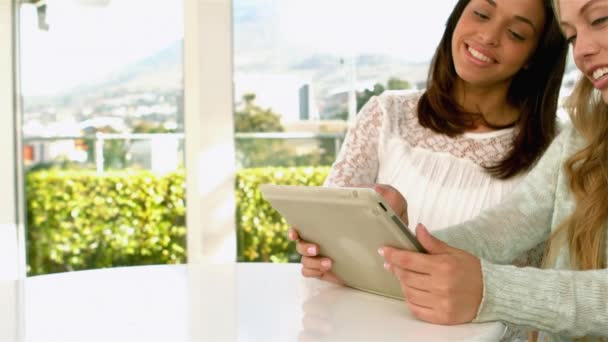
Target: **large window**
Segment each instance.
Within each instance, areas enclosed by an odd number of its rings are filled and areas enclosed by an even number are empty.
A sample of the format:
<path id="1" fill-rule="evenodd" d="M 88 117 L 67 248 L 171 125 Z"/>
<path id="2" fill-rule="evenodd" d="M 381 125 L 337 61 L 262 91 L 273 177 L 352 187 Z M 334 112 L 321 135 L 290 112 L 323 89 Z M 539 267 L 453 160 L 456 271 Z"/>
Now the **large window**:
<path id="1" fill-rule="evenodd" d="M 237 159 L 237 199 L 238 259 L 242 261 L 294 261 L 299 259 L 285 237 L 286 224 L 261 198 L 256 186 L 266 182 L 287 184 L 318 185 L 322 183 L 341 146 L 348 124 L 370 97 L 389 89 L 415 90 L 424 88 L 429 63 L 455 1 L 435 0 L 422 3 L 398 0 L 384 0 L 373 2 L 342 1 L 234 0 L 234 73 L 235 95 L 235 132 Z"/>
<path id="2" fill-rule="evenodd" d="M 237 163 L 237 214 L 239 261 L 296 261 L 298 256 L 286 238 L 287 225 L 261 198 L 256 186 L 262 183 L 320 185 L 337 154 L 349 123 L 369 98 L 386 90 L 421 90 L 425 88 L 429 64 L 456 0 L 403 1 L 397 0 L 362 1 L 234 0 L 234 54 L 235 120 Z M 571 61 L 564 81 L 563 96 L 568 94 L 578 74 Z M 567 116 L 560 110 L 560 117 Z"/>
<path id="3" fill-rule="evenodd" d="M 184 114 L 182 56 L 184 26 L 182 1 L 169 0 L 148 1 L 140 0 L 77 0 L 73 1 L 47 1 L 45 9 L 23 4 L 20 17 L 21 89 L 23 96 L 23 119 L 22 123 L 27 225 L 28 271 L 30 275 L 90 268 L 159 263 L 185 262 L 185 193 L 183 121 Z"/>

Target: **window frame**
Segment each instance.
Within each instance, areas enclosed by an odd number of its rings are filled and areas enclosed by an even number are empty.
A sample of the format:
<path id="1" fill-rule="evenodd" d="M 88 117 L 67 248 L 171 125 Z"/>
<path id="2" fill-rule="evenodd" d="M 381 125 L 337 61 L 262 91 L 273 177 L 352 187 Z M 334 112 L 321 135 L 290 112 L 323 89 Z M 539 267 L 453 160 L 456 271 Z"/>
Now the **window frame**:
<path id="1" fill-rule="evenodd" d="M 233 49 L 232 0 L 184 0 L 184 97 L 186 189 L 186 215 L 188 263 L 235 263 L 237 259 L 235 207 L 235 163 L 233 79 Z"/>
<path id="2" fill-rule="evenodd" d="M 7 53 L 0 54 L 0 113 L 10 113 L 10 115 L 0 115 L 0 159 L 11 167 L 0 168 L 0 188 L 4 190 L 0 200 L 0 228 L 6 236 L 14 236 L 14 240 L 8 241 L 1 241 L 5 254 L 0 262 L 7 278 L 22 279 L 26 277 L 26 267 L 24 230 L 24 209 L 25 205 L 21 155 L 21 149 L 20 122 L 21 116 L 19 96 L 18 53 L 19 24 L 18 17 L 20 3 L 16 0 L 0 2 L 0 51 L 6 51 Z"/>

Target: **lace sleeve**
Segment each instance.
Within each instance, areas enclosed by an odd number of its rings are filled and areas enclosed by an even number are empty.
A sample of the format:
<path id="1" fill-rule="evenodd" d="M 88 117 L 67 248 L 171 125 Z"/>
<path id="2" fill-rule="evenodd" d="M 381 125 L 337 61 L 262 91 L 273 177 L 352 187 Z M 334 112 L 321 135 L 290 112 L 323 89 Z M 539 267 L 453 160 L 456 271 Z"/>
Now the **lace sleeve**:
<path id="1" fill-rule="evenodd" d="M 331 187 L 344 187 L 356 185 L 375 183 L 378 171 L 378 148 L 380 136 L 380 132 L 383 120 L 383 111 L 378 98 L 373 96 L 366 104 L 359 113 L 353 126 L 349 127 L 346 137 L 339 154 L 331 169 L 329 174 L 325 181 L 324 186 Z"/>

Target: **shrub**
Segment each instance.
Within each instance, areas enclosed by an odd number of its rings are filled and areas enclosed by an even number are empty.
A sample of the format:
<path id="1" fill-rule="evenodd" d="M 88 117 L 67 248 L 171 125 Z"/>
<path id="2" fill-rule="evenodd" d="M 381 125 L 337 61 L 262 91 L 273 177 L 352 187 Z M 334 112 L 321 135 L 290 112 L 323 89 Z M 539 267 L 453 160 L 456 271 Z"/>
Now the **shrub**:
<path id="1" fill-rule="evenodd" d="M 185 220 L 185 203 L 184 172 L 180 171 L 160 177 L 146 171 L 132 171 L 108 172 L 100 175 L 90 171 L 41 170 L 29 173 L 26 177 L 28 266 L 30 275 L 95 268 L 130 265 L 180 263 L 186 261 L 185 240 L 186 235 Z"/>
<path id="2" fill-rule="evenodd" d="M 237 172 L 236 179 L 236 194 L 237 200 L 236 205 L 237 219 L 238 261 L 257 261 L 290 262 L 299 261 L 299 256 L 295 250 L 295 244 L 287 239 L 286 231 L 289 227 L 284 219 L 263 199 L 258 187 L 262 184 L 268 183 L 288 185 L 300 185 L 315 186 L 322 185 L 329 171 L 329 167 L 296 167 L 292 168 L 268 168 L 246 169 Z"/>
<path id="3" fill-rule="evenodd" d="M 160 177 L 147 171 L 131 170 L 108 172 L 100 175 L 92 171 L 65 171 L 50 169 L 29 172 L 26 178 L 28 266 L 30 275 L 118 266 L 177 263 L 186 262 L 185 191 L 185 176 L 183 170 Z M 236 173 L 236 221 L 237 225 L 238 261 L 267 261 L 278 262 L 299 261 L 299 256 L 295 251 L 295 245 L 286 238 L 287 223 L 262 197 L 258 187 L 265 183 L 318 186 L 322 184 L 328 173 L 329 167 L 295 167 L 291 168 L 265 168 L 243 169 Z"/>

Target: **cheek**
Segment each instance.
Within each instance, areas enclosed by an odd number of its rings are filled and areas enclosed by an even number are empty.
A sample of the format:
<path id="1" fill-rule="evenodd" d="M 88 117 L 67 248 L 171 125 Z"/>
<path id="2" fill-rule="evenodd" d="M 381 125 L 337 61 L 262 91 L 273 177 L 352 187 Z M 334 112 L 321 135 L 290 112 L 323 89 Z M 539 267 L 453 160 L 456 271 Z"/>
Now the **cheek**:
<path id="1" fill-rule="evenodd" d="M 576 66 L 579 70 L 584 70 L 584 68 L 583 59 L 578 56 L 574 53 L 574 51 L 571 46 L 572 51 L 572 55 L 573 55 L 574 62 Z"/>
<path id="2" fill-rule="evenodd" d="M 525 66 L 528 62 L 534 52 L 534 48 L 527 46 L 523 46 L 517 43 L 517 45 L 512 45 L 508 51 L 505 53 L 509 55 L 509 65 L 514 68 L 519 69 Z"/>

